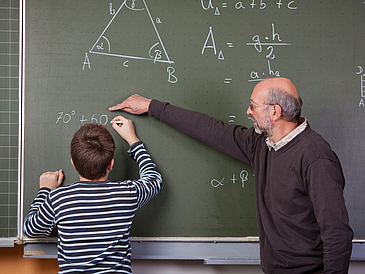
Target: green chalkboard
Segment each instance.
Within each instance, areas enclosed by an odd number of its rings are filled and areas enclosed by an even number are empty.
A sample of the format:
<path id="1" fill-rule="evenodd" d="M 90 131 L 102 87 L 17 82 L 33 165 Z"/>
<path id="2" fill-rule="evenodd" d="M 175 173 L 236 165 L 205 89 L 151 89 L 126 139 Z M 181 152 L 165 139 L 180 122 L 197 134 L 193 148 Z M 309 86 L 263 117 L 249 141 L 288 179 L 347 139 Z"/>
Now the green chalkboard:
<path id="1" fill-rule="evenodd" d="M 18 63 L 19 56 L 18 52 L 19 30 L 19 3 L 16 1 L 0 1 L 0 238 L 17 237 L 18 184 L 18 123 L 19 119 L 18 110 Z"/>
<path id="2" fill-rule="evenodd" d="M 257 82 L 268 77 L 285 76 L 295 83 L 304 102 L 303 113 L 313 128 L 328 140 L 341 159 L 347 181 L 345 194 L 352 225 L 358 238 L 365 237 L 364 222 L 364 198 L 365 188 L 362 182 L 363 160 L 365 149 L 362 124 L 365 110 L 365 74 L 365 40 L 363 36 L 365 8 L 363 1 L 311 1 L 267 0 L 227 1 L 203 0 L 199 1 L 143 0 L 112 1 L 35 0 L 26 2 L 25 19 L 24 152 L 24 215 L 37 192 L 39 175 L 44 171 L 64 168 L 66 185 L 78 180 L 77 174 L 70 163 L 69 144 L 74 132 L 85 122 L 105 123 L 115 137 L 117 146 L 116 165 L 109 179 L 118 180 L 138 177 L 136 165 L 126 154 L 127 144 L 113 132 L 110 121 L 117 113 L 109 113 L 108 107 L 120 102 L 135 93 L 201 112 L 226 122 L 252 126 L 246 114 L 252 89 Z M 138 135 L 144 142 L 164 177 L 164 190 L 137 213 L 132 229 L 132 236 L 145 237 L 234 237 L 257 236 L 254 190 L 254 175 L 250 166 L 218 152 L 151 117 L 126 115 L 134 121 Z"/>

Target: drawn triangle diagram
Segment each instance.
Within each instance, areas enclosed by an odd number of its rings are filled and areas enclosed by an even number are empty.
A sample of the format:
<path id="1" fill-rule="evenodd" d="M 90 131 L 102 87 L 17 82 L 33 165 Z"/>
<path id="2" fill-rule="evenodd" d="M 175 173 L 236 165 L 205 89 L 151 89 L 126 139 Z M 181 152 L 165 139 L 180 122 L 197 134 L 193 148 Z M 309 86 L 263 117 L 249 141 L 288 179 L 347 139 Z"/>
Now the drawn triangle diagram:
<path id="1" fill-rule="evenodd" d="M 114 11 L 111 19 L 97 40 L 89 51 L 89 53 L 130 59 L 149 60 L 154 62 L 173 63 L 170 59 L 165 48 L 154 21 L 146 4 L 145 0 L 124 0 L 118 9 Z"/>

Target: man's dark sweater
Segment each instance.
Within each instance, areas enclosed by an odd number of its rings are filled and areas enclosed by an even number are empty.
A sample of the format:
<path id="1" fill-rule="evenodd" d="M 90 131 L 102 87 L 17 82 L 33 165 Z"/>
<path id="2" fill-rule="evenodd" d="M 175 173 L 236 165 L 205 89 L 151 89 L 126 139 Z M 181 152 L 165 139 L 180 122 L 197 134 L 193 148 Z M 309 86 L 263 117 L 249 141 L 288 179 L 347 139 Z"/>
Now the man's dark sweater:
<path id="1" fill-rule="evenodd" d="M 349 225 L 349 220 L 343 196 L 344 178 L 339 160 L 327 142 L 307 125 L 306 129 L 278 151 L 269 150 L 265 141 L 266 137 L 255 133 L 254 129 L 236 125 L 229 125 L 199 113 L 179 108 L 153 99 L 149 108 L 149 115 L 169 124 L 182 132 L 191 136 L 215 148 L 252 166 L 255 174 L 256 200 L 259 231 L 261 265 L 264 273 L 347 273 L 352 247 L 353 232 Z"/>

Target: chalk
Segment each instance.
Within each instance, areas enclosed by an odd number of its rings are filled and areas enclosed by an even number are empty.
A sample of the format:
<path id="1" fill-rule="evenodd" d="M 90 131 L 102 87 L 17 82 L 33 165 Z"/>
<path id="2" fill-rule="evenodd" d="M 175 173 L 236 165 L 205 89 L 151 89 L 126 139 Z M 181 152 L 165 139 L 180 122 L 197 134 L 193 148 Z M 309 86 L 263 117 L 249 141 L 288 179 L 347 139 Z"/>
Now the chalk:
<path id="1" fill-rule="evenodd" d="M 119 120 L 118 120 L 114 122 L 116 122 L 116 124 L 123 124 L 123 122 Z M 110 122 L 113 123 L 113 121 Z"/>

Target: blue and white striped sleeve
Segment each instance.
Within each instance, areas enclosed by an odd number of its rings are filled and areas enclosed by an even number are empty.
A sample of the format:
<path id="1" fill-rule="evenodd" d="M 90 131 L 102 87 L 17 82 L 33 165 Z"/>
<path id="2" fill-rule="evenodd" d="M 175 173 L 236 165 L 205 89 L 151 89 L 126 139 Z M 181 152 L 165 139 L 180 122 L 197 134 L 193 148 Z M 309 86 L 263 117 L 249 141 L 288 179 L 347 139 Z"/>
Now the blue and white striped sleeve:
<path id="1" fill-rule="evenodd" d="M 157 169 L 155 164 L 152 160 L 149 154 L 141 141 L 139 141 L 132 145 L 128 153 L 133 159 L 135 159 L 138 165 L 140 178 L 134 182 L 138 193 L 138 207 L 142 207 L 144 204 L 155 196 L 161 191 L 162 187 L 162 177 Z"/>
<path id="2" fill-rule="evenodd" d="M 41 188 L 38 192 L 37 196 L 34 200 L 26 217 L 24 221 L 23 229 L 24 231 L 24 235 L 28 237 L 45 237 L 49 236 L 52 231 L 54 224 L 54 213 L 53 209 L 51 205 L 50 198 L 49 194 L 51 190 L 48 188 Z"/>

